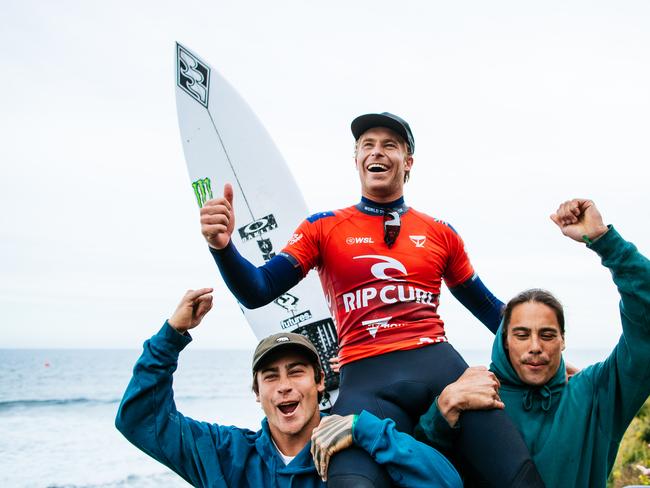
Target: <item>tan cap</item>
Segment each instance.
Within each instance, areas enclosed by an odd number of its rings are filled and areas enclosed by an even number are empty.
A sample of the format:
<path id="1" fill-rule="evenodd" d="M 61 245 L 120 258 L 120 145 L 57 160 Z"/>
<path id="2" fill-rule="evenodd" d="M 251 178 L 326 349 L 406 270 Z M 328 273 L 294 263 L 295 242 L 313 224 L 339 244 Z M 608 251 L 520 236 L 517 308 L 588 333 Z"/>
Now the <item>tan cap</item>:
<path id="1" fill-rule="evenodd" d="M 301 334 L 286 332 L 272 335 L 262 340 L 255 349 L 252 365 L 252 371 L 255 373 L 262 359 L 272 352 L 282 347 L 288 347 L 299 348 L 314 358 L 320 365 L 320 361 L 318 353 L 312 342 L 307 338 Z"/>

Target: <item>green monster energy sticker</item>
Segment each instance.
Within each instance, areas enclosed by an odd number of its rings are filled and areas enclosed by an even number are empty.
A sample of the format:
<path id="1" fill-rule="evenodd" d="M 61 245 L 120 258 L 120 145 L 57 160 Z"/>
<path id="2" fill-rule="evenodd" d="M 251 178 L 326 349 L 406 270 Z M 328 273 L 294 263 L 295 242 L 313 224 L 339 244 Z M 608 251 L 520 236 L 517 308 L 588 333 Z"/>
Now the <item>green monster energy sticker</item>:
<path id="1" fill-rule="evenodd" d="M 199 206 L 201 209 L 205 203 L 209 200 L 213 198 L 210 179 L 207 176 L 206 178 L 195 180 L 197 181 L 192 182 L 192 186 Z"/>

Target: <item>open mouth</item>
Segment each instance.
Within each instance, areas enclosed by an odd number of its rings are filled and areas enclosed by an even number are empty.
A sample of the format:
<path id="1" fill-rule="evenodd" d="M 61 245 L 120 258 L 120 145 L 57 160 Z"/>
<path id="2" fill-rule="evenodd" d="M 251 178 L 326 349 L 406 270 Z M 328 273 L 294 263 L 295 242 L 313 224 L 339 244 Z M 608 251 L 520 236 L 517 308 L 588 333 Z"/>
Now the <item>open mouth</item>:
<path id="1" fill-rule="evenodd" d="M 381 164 L 375 163 L 368 165 L 367 170 L 370 172 L 376 173 L 380 173 L 388 171 L 387 167 Z"/>
<path id="2" fill-rule="evenodd" d="M 278 408 L 283 414 L 288 415 L 294 412 L 298 406 L 298 402 L 289 402 L 278 405 Z"/>

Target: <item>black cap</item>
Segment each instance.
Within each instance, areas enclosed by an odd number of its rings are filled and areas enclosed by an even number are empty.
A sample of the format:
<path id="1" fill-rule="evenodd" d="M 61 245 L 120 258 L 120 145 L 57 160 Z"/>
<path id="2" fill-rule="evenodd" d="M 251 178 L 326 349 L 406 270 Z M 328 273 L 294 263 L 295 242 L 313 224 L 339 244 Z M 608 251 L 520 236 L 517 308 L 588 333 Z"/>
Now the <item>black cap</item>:
<path id="1" fill-rule="evenodd" d="M 359 139 L 363 133 L 372 128 L 378 127 L 382 127 L 390 129 L 397 133 L 407 142 L 410 154 L 414 153 L 414 138 L 412 132 L 408 123 L 398 116 L 387 112 L 379 114 L 368 114 L 362 115 L 354 119 L 351 124 L 351 128 L 355 141 Z"/>
<path id="2" fill-rule="evenodd" d="M 300 334 L 287 332 L 285 333 L 278 333 L 270 336 L 262 340 L 257 346 L 253 356 L 252 369 L 253 373 L 255 373 L 261 361 L 269 354 L 279 348 L 291 347 L 300 349 L 316 360 L 320 364 L 319 356 L 315 347 L 308 338 Z"/>

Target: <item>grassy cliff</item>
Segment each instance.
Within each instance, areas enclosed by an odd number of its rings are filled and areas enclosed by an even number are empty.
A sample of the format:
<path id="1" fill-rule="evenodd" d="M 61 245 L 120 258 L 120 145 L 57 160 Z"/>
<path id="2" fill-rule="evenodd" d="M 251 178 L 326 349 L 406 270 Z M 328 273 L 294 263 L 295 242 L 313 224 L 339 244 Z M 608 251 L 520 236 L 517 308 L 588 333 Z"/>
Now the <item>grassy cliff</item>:
<path id="1" fill-rule="evenodd" d="M 628 428 L 620 446 L 616 461 L 608 483 L 608 488 L 621 488 L 628 485 L 650 485 L 650 397 L 642 407 Z"/>

